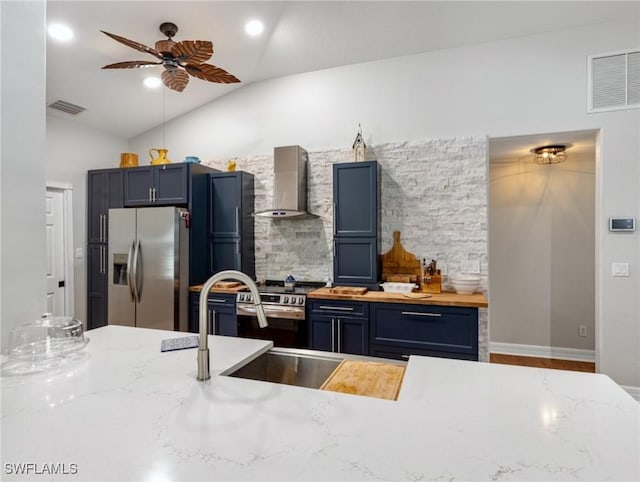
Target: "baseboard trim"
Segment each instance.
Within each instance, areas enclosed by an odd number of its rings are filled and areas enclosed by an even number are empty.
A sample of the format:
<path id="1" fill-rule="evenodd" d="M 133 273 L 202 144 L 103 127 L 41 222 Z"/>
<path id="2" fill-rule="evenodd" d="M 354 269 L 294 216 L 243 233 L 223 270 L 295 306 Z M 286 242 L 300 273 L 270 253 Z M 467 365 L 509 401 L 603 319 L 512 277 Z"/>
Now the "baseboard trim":
<path id="1" fill-rule="evenodd" d="M 637 401 L 640 402 L 640 387 L 631 386 L 627 386 L 621 385 L 621 389 L 622 388 L 632 397 Z"/>
<path id="2" fill-rule="evenodd" d="M 589 362 L 595 362 L 595 350 L 576 349 L 570 348 L 530 345 L 495 342 L 490 342 L 490 353 L 536 357 Z"/>

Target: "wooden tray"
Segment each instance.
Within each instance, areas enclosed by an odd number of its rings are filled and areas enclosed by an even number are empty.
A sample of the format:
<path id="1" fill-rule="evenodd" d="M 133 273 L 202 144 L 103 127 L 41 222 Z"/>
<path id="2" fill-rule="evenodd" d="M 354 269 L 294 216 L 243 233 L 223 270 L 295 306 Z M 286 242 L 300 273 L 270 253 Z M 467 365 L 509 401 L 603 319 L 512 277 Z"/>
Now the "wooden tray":
<path id="1" fill-rule="evenodd" d="M 219 281 L 214 284 L 215 289 L 216 288 L 232 288 L 240 286 L 242 283 L 238 281 Z"/>
<path id="2" fill-rule="evenodd" d="M 405 366 L 385 363 L 359 361 L 355 360 L 343 360 L 319 389 L 323 390 L 360 395 L 392 400 L 396 400 L 401 386 L 405 370 Z"/>
<path id="3" fill-rule="evenodd" d="M 369 290 L 365 287 L 353 287 L 335 286 L 337 287 L 330 288 L 330 292 L 336 294 L 344 294 L 359 295 L 363 295 Z"/>

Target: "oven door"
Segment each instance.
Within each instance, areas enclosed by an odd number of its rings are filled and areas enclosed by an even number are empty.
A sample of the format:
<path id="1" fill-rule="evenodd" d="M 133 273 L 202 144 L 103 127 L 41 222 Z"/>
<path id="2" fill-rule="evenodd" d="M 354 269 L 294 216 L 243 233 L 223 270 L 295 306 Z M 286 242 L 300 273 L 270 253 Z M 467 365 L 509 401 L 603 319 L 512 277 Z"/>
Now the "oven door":
<path id="1" fill-rule="evenodd" d="M 257 321 L 255 305 L 237 303 L 238 337 L 271 340 L 276 347 L 299 348 L 308 348 L 308 333 L 304 307 L 272 306 L 274 305 L 263 304 L 267 318 L 268 326 L 264 328 L 260 328 Z"/>

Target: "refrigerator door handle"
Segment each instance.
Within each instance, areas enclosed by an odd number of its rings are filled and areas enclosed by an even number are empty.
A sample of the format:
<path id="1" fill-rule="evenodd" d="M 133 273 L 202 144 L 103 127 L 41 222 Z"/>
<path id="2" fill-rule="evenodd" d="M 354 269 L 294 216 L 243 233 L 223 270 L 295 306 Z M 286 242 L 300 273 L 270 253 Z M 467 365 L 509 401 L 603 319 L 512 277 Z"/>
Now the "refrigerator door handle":
<path id="1" fill-rule="evenodd" d="M 132 302 L 136 302 L 136 296 L 134 290 L 134 285 L 132 280 L 133 274 L 133 262 L 132 264 L 133 252 L 135 247 L 135 243 L 133 240 L 129 249 L 127 260 L 127 282 L 129 289 Z"/>
<path id="2" fill-rule="evenodd" d="M 138 303 L 141 299 L 142 289 L 142 269 L 141 265 L 142 263 L 141 244 L 138 239 L 136 246 L 134 254 L 135 276 L 134 274 L 135 284 L 135 290 Z"/>

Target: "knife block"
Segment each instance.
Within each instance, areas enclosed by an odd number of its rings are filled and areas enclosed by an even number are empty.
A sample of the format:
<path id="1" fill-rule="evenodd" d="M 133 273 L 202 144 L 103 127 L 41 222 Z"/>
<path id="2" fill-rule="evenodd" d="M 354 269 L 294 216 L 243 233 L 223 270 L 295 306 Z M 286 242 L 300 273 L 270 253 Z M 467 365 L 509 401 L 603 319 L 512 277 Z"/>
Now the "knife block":
<path id="1" fill-rule="evenodd" d="M 422 292 L 427 293 L 437 294 L 441 293 L 442 289 L 442 278 L 439 269 L 436 274 L 430 275 L 427 273 L 423 275 L 422 279 L 421 288 Z"/>

